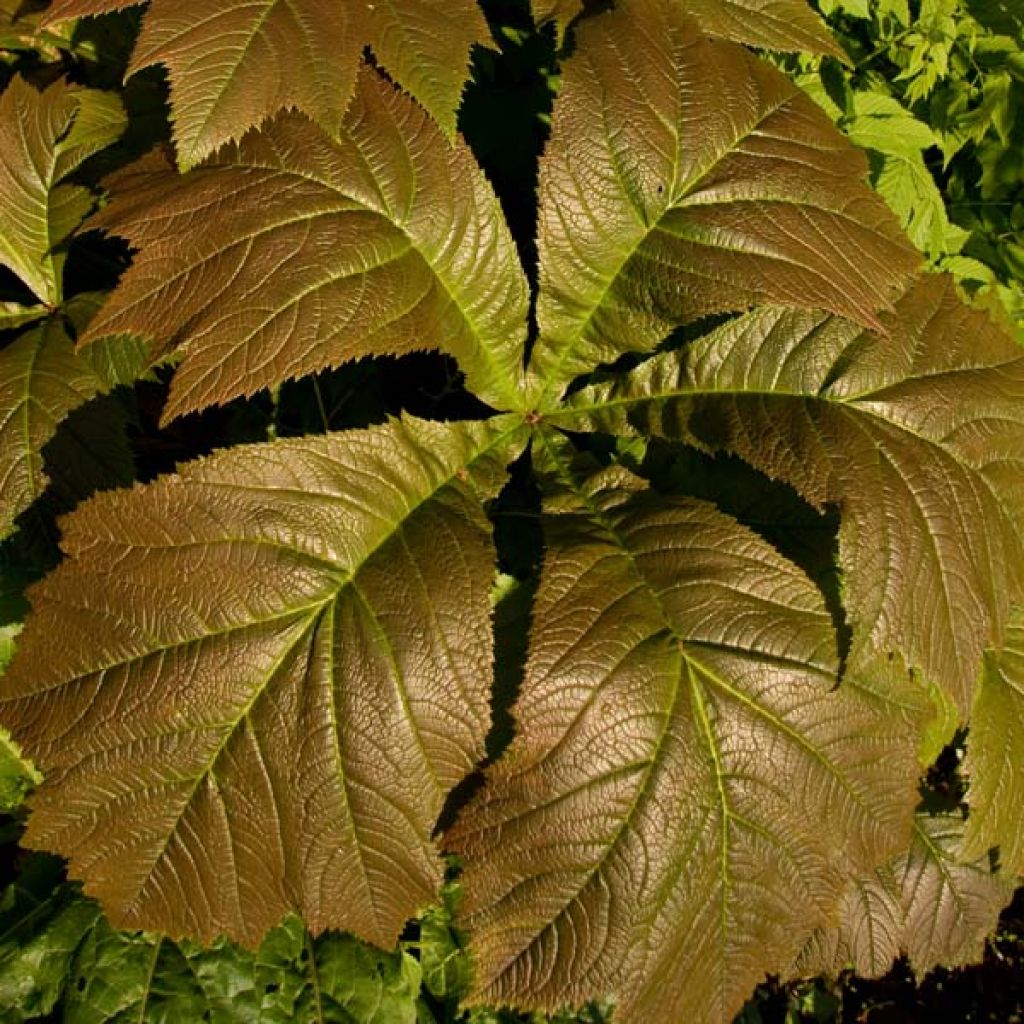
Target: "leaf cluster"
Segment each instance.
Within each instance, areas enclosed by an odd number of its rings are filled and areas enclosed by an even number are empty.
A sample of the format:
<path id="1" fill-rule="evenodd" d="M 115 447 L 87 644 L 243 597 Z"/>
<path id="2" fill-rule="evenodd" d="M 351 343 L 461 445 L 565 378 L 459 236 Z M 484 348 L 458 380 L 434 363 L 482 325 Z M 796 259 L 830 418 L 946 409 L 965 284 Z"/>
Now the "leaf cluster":
<path id="1" fill-rule="evenodd" d="M 971 252 L 948 218 L 926 232 L 883 182 L 885 161 L 976 160 L 1007 122 L 999 102 L 972 135 L 977 98 L 946 102 L 942 134 L 918 107 L 940 108 L 945 71 L 913 35 L 953 32 L 945 64 L 979 53 L 950 1 L 885 39 L 897 86 L 841 63 L 842 45 L 802 0 L 664 0 L 488 6 L 434 1 L 194 3 L 60 0 L 0 10 L 8 79 L 0 100 L 0 262 L 6 270 L 0 360 L 0 601 L 6 629 L 0 708 L 9 807 L 33 786 L 22 846 L 61 855 L 78 887 L 57 883 L 55 861 L 34 858 L 5 893 L 0 1004 L 69 1019 L 427 1021 L 465 1015 L 477 1024 L 589 1005 L 593 1019 L 731 1021 L 765 973 L 793 978 L 854 968 L 875 977 L 904 955 L 918 971 L 975 960 L 1022 872 L 1024 355 L 1005 320 L 923 265 L 900 220 L 936 266 Z M 921 803 L 920 776 L 961 729 L 969 728 L 963 803 L 938 810 Z M 819 55 L 786 75 L 755 50 Z M 1000 48 L 1004 29 L 971 12 Z M 891 3 L 870 24 L 901 24 Z M 833 9 L 844 31 L 861 12 Z M 445 882 L 457 857 L 459 898 Z"/>

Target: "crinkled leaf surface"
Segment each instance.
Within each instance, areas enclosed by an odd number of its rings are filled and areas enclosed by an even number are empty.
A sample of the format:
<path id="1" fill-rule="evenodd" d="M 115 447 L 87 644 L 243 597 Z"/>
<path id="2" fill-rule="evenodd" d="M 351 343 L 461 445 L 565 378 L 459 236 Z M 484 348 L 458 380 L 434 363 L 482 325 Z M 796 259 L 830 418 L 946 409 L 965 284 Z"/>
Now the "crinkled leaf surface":
<path id="1" fill-rule="evenodd" d="M 209 939 L 220 933 L 253 945 L 291 910 L 300 913 L 314 932 L 337 927 L 390 948 L 407 918 L 434 897 L 443 871 L 431 837 L 443 800 L 483 754 L 491 673 L 490 588 L 494 571 L 493 546 L 476 488 L 495 491 L 519 427 L 514 417 L 486 423 L 447 425 L 414 420 L 318 438 L 250 446 L 223 452 L 132 492 L 107 492 L 83 505 L 64 521 L 65 562 L 29 593 L 34 609 L 1 686 L 0 717 L 46 777 L 33 798 L 25 843 L 68 856 L 70 873 L 102 902 L 113 924 Z"/>
<path id="2" fill-rule="evenodd" d="M 26 332 L 0 351 L 0 539 L 12 532 L 16 517 L 39 497 L 48 482 L 43 470 L 42 450 L 67 415 L 97 395 L 117 385 L 134 381 L 146 364 L 144 347 L 130 340 L 112 340 L 78 353 L 61 322 L 55 318 Z M 67 468 L 72 471 L 79 468 L 73 464 Z"/>
<path id="3" fill-rule="evenodd" d="M 836 689 L 837 658 L 832 622 L 811 582 L 753 533 L 701 500 L 633 497 L 617 505 L 601 493 L 587 499 L 589 510 L 547 516 L 547 548 L 523 689 L 516 706 L 517 736 L 446 839 L 464 858 L 462 921 L 469 930 L 477 969 L 474 1001 L 552 1010 L 598 997 L 615 997 L 617 1021 L 730 1022 L 763 972 L 788 967 L 813 921 L 824 922 L 850 864 L 875 864 L 905 842 L 913 803 L 915 711 L 853 682 Z"/>
<path id="4" fill-rule="evenodd" d="M 827 973 L 835 975 L 848 966 L 864 977 L 875 978 L 887 973 L 898 956 L 906 954 L 919 977 L 937 965 L 956 966 L 981 961 L 986 937 L 995 929 L 1002 908 L 1011 900 L 1015 886 L 1011 876 L 993 873 L 987 860 L 962 863 L 957 855 L 964 833 L 964 821 L 956 813 L 917 817 L 910 849 L 850 886 L 840 905 L 838 926 L 820 930 L 811 939 L 795 967 L 799 973 Z"/>
<path id="5" fill-rule="evenodd" d="M 742 309 L 768 299 L 801 308 L 824 308 L 873 326 L 892 289 L 918 261 L 883 202 L 866 185 L 866 161 L 796 85 L 736 44 L 706 39 L 673 0 L 639 0 L 581 24 L 575 54 L 566 64 L 540 173 L 539 247 L 541 289 L 536 308 L 541 335 L 531 363 L 552 395 L 574 376 L 629 351 L 651 350 L 673 327 L 709 313 Z"/>
<path id="6" fill-rule="evenodd" d="M 965 769 L 969 782 L 968 802 L 970 807 L 963 854 L 967 858 L 981 858 L 994 846 L 998 851 L 1000 864 L 1007 874 L 1024 875 L 1024 824 L 1021 819 L 1021 809 L 1024 805 L 1024 611 L 1018 609 L 1012 618 L 1002 647 L 987 651 L 972 711 Z"/>
<path id="7" fill-rule="evenodd" d="M 235 0 L 151 0 L 132 60 L 131 72 L 159 63 L 167 67 L 171 83 L 171 112 L 179 162 L 188 168 L 284 108 L 297 108 L 334 136 L 354 92 L 363 47 L 369 44 L 392 76 L 425 106 L 450 137 L 455 131 L 455 115 L 468 74 L 470 46 L 488 40 L 486 24 L 475 0 L 252 0 L 243 4 Z M 142 0 L 56 0 L 48 14 L 48 23 L 137 6 Z"/>
<path id="8" fill-rule="evenodd" d="M 1024 352 L 983 313 L 962 305 L 950 281 L 930 276 L 917 284 L 885 319 L 888 335 L 875 335 L 850 322 L 822 314 L 767 309 L 739 318 L 678 352 L 655 357 L 628 376 L 581 391 L 569 401 L 577 412 L 551 416 L 552 420 L 617 433 L 639 432 L 731 451 L 769 475 L 790 482 L 814 505 L 837 504 L 841 513 L 840 552 L 846 614 L 854 632 L 851 662 L 872 660 L 878 651 L 906 661 L 953 698 L 966 720 L 982 648 L 1000 631 L 1019 581 L 1022 558 L 1017 524 L 1024 511 Z"/>
<path id="9" fill-rule="evenodd" d="M 706 34 L 769 49 L 837 54 L 841 52 L 825 25 L 804 0 L 672 0 L 682 11 L 693 16 Z M 557 35 L 560 40 L 567 25 L 584 7 L 583 0 L 531 0 L 533 15 L 538 24 L 549 21 L 555 21 Z M 624 7 L 632 0 L 619 0 Z"/>
<path id="10" fill-rule="evenodd" d="M 89 190 L 79 185 L 60 184 L 90 156 L 117 140 L 127 123 L 120 100 L 115 94 L 69 86 L 58 80 L 41 93 L 19 76 L 12 80 L 0 98 L 0 256 L 0 263 L 9 268 L 44 302 L 53 306 L 61 301 L 64 254 L 54 251 L 92 210 L 93 198 Z"/>
<path id="11" fill-rule="evenodd" d="M 527 284 L 497 200 L 465 144 L 450 145 L 420 108 L 369 70 L 363 74 L 339 140 L 333 142 L 301 115 L 286 115 L 202 167 L 182 177 L 154 154 L 112 181 L 116 199 L 92 223 L 126 237 L 140 253 L 83 340 L 128 333 L 154 339 L 154 359 L 180 346 L 183 357 L 172 387 L 165 419 L 362 356 L 439 348 L 456 357 L 475 392 L 507 409 L 516 406 L 526 328 Z"/>

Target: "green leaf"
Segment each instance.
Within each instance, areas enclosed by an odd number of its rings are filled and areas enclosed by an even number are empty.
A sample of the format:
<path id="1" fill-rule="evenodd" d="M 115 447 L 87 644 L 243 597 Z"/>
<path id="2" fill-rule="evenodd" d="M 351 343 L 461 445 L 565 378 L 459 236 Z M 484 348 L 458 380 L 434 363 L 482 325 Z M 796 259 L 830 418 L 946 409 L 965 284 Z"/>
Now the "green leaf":
<path id="1" fill-rule="evenodd" d="M 567 62 L 540 173 L 538 338 L 531 363 L 546 395 L 545 409 L 574 376 L 629 351 L 652 350 L 674 327 L 710 313 L 744 309 L 758 302 L 777 301 L 803 308 L 826 308 L 874 326 L 891 290 L 918 263 L 889 212 L 866 184 L 867 163 L 797 86 L 737 45 L 705 39 L 677 4 L 661 0 L 640 0 L 580 24 L 575 55 Z"/>
<path id="2" fill-rule="evenodd" d="M 986 652 L 983 671 L 975 696 L 970 723 L 965 770 L 969 783 L 968 802 L 970 809 L 962 855 L 969 859 L 982 858 L 992 848 L 996 848 L 1001 866 L 1007 875 L 1024 875 L 1024 830 L 1021 826 L 1020 809 L 1024 804 L 1024 614 L 1019 608 L 1014 615 L 1002 646 Z"/>
<path id="3" fill-rule="evenodd" d="M 1014 880 L 1008 875 L 993 874 L 987 862 L 962 862 L 957 856 L 965 826 L 959 814 L 933 816 L 921 815 L 917 818 L 910 847 L 887 864 L 850 886 L 839 908 L 838 925 L 816 931 L 799 958 L 795 972 L 802 974 L 827 973 L 835 975 L 850 965 L 862 977 L 877 978 L 887 974 L 896 958 L 905 954 L 919 978 L 937 965 L 958 966 L 981 961 L 986 937 L 995 929 L 1001 909 L 1013 898 Z"/>
<path id="4" fill-rule="evenodd" d="M 30 306 L 15 302 L 6 302 L 0 302 L 0 330 L 11 330 L 42 319 L 49 315 L 49 309 L 44 305 L 34 305 Z"/>
<path id="5" fill-rule="evenodd" d="M 579 392 L 567 404 L 575 410 L 551 414 L 549 421 L 573 428 L 661 436 L 735 454 L 769 475 L 789 482 L 814 506 L 837 505 L 841 516 L 840 549 L 845 613 L 853 629 L 852 663 L 871 664 L 880 655 L 901 659 L 947 692 L 966 719 L 983 646 L 1000 635 L 1024 565 L 1018 528 L 1024 509 L 1024 352 L 984 313 L 964 306 L 948 279 L 923 278 L 884 319 L 887 334 L 872 334 L 845 319 L 769 308 L 738 318 L 679 352 L 658 356 L 627 375 Z"/>
<path id="6" fill-rule="evenodd" d="M 920 156 L 921 151 L 941 143 L 931 128 L 912 114 L 895 97 L 873 91 L 869 92 L 853 92 L 853 114 L 843 125 L 848 136 L 860 146 L 873 149 L 881 153 L 911 158 Z"/>
<path id="7" fill-rule="evenodd" d="M 65 561 L 30 592 L 33 609 L 1 687 L 0 718 L 46 777 L 33 799 L 25 844 L 61 853 L 116 926 L 210 939 L 218 933 L 254 945 L 291 910 L 300 913 L 314 932 L 341 928 L 390 948 L 408 917 L 435 898 L 443 871 L 431 835 L 447 794 L 480 759 L 488 726 L 492 653 L 490 589 L 496 557 L 479 496 L 495 494 L 523 430 L 515 417 L 483 423 L 441 424 L 411 419 L 361 431 L 237 448 L 194 463 L 142 489 L 100 494 L 62 521 Z"/>
<path id="8" fill-rule="evenodd" d="M 180 348 L 182 355 L 164 420 L 360 357 L 439 348 L 456 357 L 477 394 L 508 409 L 517 407 L 526 330 L 527 284 L 496 198 L 465 144 L 450 145 L 418 106 L 371 71 L 365 71 L 338 141 L 333 142 L 302 116 L 286 115 L 190 174 L 181 177 L 155 153 L 113 179 L 114 200 L 92 223 L 127 238 L 139 254 L 82 341 L 128 334 L 154 339 L 154 360 Z"/>
<path id="9" fill-rule="evenodd" d="M 951 228 L 942 196 L 930 171 L 919 153 L 913 156 L 885 156 L 875 182 L 876 189 L 897 216 L 913 243 L 932 258 L 939 258 L 949 250 L 948 242 Z"/>
<path id="10" fill-rule="evenodd" d="M 916 795 L 913 786 L 918 707 L 898 704 L 907 687 L 876 688 L 849 681 L 836 690 L 836 643 L 829 614 L 811 581 L 757 536 L 703 501 L 592 491 L 568 481 L 568 496 L 545 519 L 546 552 L 524 685 L 514 711 L 519 732 L 445 840 L 464 859 L 461 923 L 470 931 L 477 972 L 470 1005 L 496 1003 L 549 1011 L 600 996 L 616 999 L 616 1022 L 730 1022 L 762 974 L 788 966 L 813 922 L 825 923 L 848 875 L 893 853 L 906 839 Z"/>
<path id="11" fill-rule="evenodd" d="M 41 93 L 17 76 L 0 97 L 0 214 L 5 226 L 0 236 L 0 263 L 9 268 L 47 305 L 54 306 L 61 301 L 64 254 L 56 250 L 93 208 L 93 195 L 83 186 L 61 183 L 89 157 L 118 139 L 127 123 L 120 99 L 114 94 L 79 88 L 57 81 Z"/>
<path id="12" fill-rule="evenodd" d="M 193 0 L 184 9 L 177 0 L 151 0 L 129 73 L 160 63 L 167 67 L 171 83 L 171 113 L 179 162 L 187 169 L 286 107 L 302 111 L 333 136 L 341 129 L 342 118 L 354 93 L 362 50 L 369 44 L 392 76 L 426 108 L 450 137 L 454 134 L 456 113 L 468 72 L 471 45 L 488 41 L 485 22 L 475 0 L 315 0 L 262 0 L 241 4 L 212 0 Z M 138 5 L 143 0 L 56 0 L 47 13 L 46 25 Z"/>
<path id="13" fill-rule="evenodd" d="M 7 888 L 0 902 L 0 1007 L 5 1011 L 4 1024 L 17 1024 L 48 1015 L 57 1006 L 69 981 L 71 964 L 76 950 L 99 917 L 98 909 L 68 888 L 57 885 L 59 865 L 48 858 L 35 858 L 16 882 Z"/>
<path id="14" fill-rule="evenodd" d="M 91 399 L 117 385 L 129 383 L 140 375 L 145 364 L 145 351 L 137 341 L 114 339 L 78 353 L 60 321 L 53 319 L 24 333 L 0 352 L 0 540 L 13 531 L 16 518 L 40 496 L 47 484 L 42 450 L 66 417 Z M 70 464 L 67 469 L 73 472 L 79 467 Z"/>
<path id="15" fill-rule="evenodd" d="M 101 919 L 81 944 L 73 964 L 71 981 L 63 1006 L 65 1024 L 171 1024 L 178 1021 L 204 1021 L 215 1024 L 341 1024 L 414 1024 L 420 985 L 420 968 L 410 954 L 377 952 L 347 935 L 326 935 L 314 941 L 294 917 L 271 932 L 255 954 L 219 940 L 206 948 L 190 943 L 177 944 L 152 934 L 116 932 Z"/>

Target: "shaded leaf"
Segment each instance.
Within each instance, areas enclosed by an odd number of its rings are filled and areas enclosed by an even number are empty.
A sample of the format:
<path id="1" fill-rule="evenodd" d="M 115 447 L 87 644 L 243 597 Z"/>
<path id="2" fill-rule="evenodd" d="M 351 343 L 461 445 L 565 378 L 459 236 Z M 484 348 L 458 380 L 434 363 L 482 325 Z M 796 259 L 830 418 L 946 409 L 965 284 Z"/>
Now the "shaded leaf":
<path id="1" fill-rule="evenodd" d="M 981 961 L 986 937 L 995 929 L 1001 911 L 1013 896 L 1014 882 L 1008 875 L 993 874 L 986 860 L 963 864 L 957 857 L 965 826 L 959 814 L 935 816 L 920 815 L 916 820 L 911 848 L 871 874 L 851 885 L 840 905 L 838 926 L 819 930 L 808 943 L 796 965 L 796 972 L 837 974 L 848 966 L 867 979 L 884 976 L 898 957 L 905 954 L 919 977 L 938 965 L 957 966 Z"/>
<path id="2" fill-rule="evenodd" d="M 20 750 L 4 729 L 0 728 L 0 813 L 9 814 L 18 808 L 32 788 L 42 780 L 34 766 L 23 758 Z M 8 630 L 4 627 L 0 627 L 0 673 L 13 655 L 13 643 Z"/>
<path id="3" fill-rule="evenodd" d="M 895 694 L 850 682 L 835 690 L 836 652 L 830 617 L 811 582 L 753 533 L 704 502 L 577 490 L 576 509 L 545 518 L 547 549 L 523 691 L 516 706 L 517 738 L 486 775 L 486 786 L 464 811 L 445 842 L 465 857 L 461 921 L 470 931 L 477 973 L 471 1003 L 503 1003 L 546 1010 L 611 995 L 618 1021 L 730 1022 L 761 975 L 790 964 L 811 921 L 824 923 L 849 871 L 887 856 L 906 840 L 912 810 L 917 710 L 896 704 Z"/>
<path id="4" fill-rule="evenodd" d="M 70 967 L 76 950 L 99 917 L 98 909 L 68 888 L 59 886 L 59 864 L 49 858 L 34 858 L 16 882 L 6 889 L 0 902 L 0 1007 L 5 1011 L 4 1023 L 17 1024 L 49 1014 L 58 1005 L 70 978 Z"/>
<path id="5" fill-rule="evenodd" d="M 1007 875 L 1024 875 L 1024 831 L 1021 820 L 1021 809 L 1024 805 L 1024 614 L 1018 609 L 1012 619 L 1002 646 L 986 652 L 983 669 L 975 696 L 970 722 L 965 773 L 969 781 L 968 802 L 970 809 L 962 855 L 970 860 L 980 858 L 996 847 L 1001 866 Z"/>
<path id="6" fill-rule="evenodd" d="M 391 947 L 406 919 L 434 897 L 443 871 L 430 836 L 445 798 L 484 752 L 491 671 L 490 599 L 495 552 L 477 494 L 495 494 L 520 428 L 513 417 L 484 423 L 447 425 L 409 419 L 377 428 L 223 451 L 143 488 L 100 494 L 63 520 L 65 562 L 29 592 L 33 607 L 11 666 L 0 683 L 0 718 L 42 770 L 46 780 L 33 797 L 25 843 L 67 855 L 71 874 L 102 902 L 112 924 L 208 939 L 220 933 L 253 945 L 291 910 L 301 914 L 314 932 L 336 927 Z"/>
<path id="7" fill-rule="evenodd" d="M 673 0 L 635 0 L 627 6 L 581 24 L 575 56 L 567 62 L 540 173 L 539 247 L 541 288 L 536 311 L 541 332 L 531 363 L 552 397 L 573 377 L 627 351 L 651 350 L 676 326 L 710 313 L 742 309 L 765 300 L 834 311 L 873 326 L 891 291 L 918 262 L 888 209 L 866 184 L 867 162 L 796 85 L 737 45 L 705 39 Z"/>
<path id="8" fill-rule="evenodd" d="M 255 954 L 218 939 L 208 948 L 189 943 L 177 944 L 151 934 L 116 932 L 101 920 L 86 937 L 77 952 L 63 1009 L 65 1024 L 170 1024 L 177 1021 L 205 1021 L 211 1024 L 319 1024 L 414 1024 L 420 984 L 419 964 L 406 952 L 380 953 L 346 935 L 326 935 L 314 941 L 294 917 L 270 933 Z"/>
<path id="9" fill-rule="evenodd" d="M 1020 586 L 1021 549 L 1017 526 L 1024 502 L 1024 352 L 982 312 L 963 306 L 950 280 L 930 277 L 921 280 L 885 319 L 888 335 L 874 335 L 847 320 L 770 308 L 737 319 L 678 352 L 655 357 L 629 375 L 582 391 L 568 402 L 577 411 L 551 415 L 551 421 L 619 433 L 639 433 L 687 441 L 710 449 L 731 451 L 769 475 L 787 481 L 815 506 L 837 505 L 841 514 L 840 553 L 846 613 L 854 632 L 851 660 L 870 662 L 879 654 L 906 661 L 951 695 L 965 720 L 983 647 L 1001 632 L 1012 596 Z"/>
<path id="10" fill-rule="evenodd" d="M 363 356 L 439 348 L 456 357 L 477 394 L 510 408 L 516 400 L 526 328 L 527 286 L 497 200 L 464 143 L 451 147 L 421 109 L 369 70 L 363 74 L 339 140 L 333 143 L 303 117 L 288 114 L 190 175 L 181 176 L 154 154 L 113 179 L 114 201 L 92 223 L 125 237 L 140 253 L 82 341 L 128 333 L 154 339 L 154 360 L 181 346 L 183 359 L 172 386 L 165 419 Z"/>
<path id="11" fill-rule="evenodd" d="M 63 253 L 54 251 L 93 208 L 93 195 L 82 186 L 61 183 L 90 156 L 114 142 L 124 130 L 127 121 L 119 98 L 115 94 L 69 86 L 59 80 L 41 93 L 17 76 L 0 97 L 0 212 L 5 228 L 0 234 L 0 263 L 10 268 L 46 305 L 57 305 L 62 297 Z"/>
<path id="12" fill-rule="evenodd" d="M 49 315 L 50 309 L 44 305 L 33 305 L 29 306 L 14 302 L 0 302 L 0 330 L 11 330 L 42 319 Z"/>
<path id="13" fill-rule="evenodd" d="M 67 416 L 95 396 L 119 384 L 129 383 L 141 374 L 145 363 L 144 349 L 136 342 L 114 339 L 78 353 L 60 321 L 52 320 L 28 331 L 0 351 L 0 539 L 12 532 L 16 517 L 42 494 L 47 482 L 42 451 Z M 82 475 L 81 453 L 63 468 L 65 472 Z M 97 458 L 109 457 L 99 452 Z"/>
<path id="14" fill-rule="evenodd" d="M 329 135 L 337 134 L 354 91 L 363 47 L 369 44 L 392 76 L 425 106 L 450 137 L 454 133 L 455 115 L 468 74 L 470 46 L 487 41 L 486 24 L 475 0 L 281 0 L 256 0 L 241 5 L 233 0 L 194 0 L 184 7 L 176 0 L 151 0 L 130 67 L 130 73 L 158 63 L 167 66 L 171 84 L 171 113 L 179 162 L 187 169 L 286 107 L 298 109 L 320 124 Z M 48 12 L 47 24 L 137 6 L 143 0 L 56 0 Z M 302 59 L 301 73 L 296 73 L 295 59 Z"/>

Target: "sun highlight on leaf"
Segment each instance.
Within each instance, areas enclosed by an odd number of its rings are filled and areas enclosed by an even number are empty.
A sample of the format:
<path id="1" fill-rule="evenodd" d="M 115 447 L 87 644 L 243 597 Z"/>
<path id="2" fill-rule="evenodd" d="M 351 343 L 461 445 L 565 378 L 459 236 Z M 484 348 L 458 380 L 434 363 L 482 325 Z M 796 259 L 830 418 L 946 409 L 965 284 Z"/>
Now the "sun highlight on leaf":
<path id="1" fill-rule="evenodd" d="M 319 438 L 259 445 L 216 455 L 139 490 L 99 495 L 64 521 L 65 562 L 30 593 L 34 609 L 3 682 L 2 720 L 46 777 L 35 796 L 25 843 L 62 854 L 117 925 L 210 939 L 221 933 L 253 946 L 290 911 L 300 912 L 314 933 L 337 927 L 390 948 L 407 918 L 435 896 L 443 871 L 430 837 L 445 797 L 483 754 L 491 673 L 490 599 L 494 551 L 475 486 L 493 492 L 519 429 L 514 421 L 449 426 L 414 420 Z"/>
<path id="2" fill-rule="evenodd" d="M 517 737 L 445 840 L 464 859 L 462 923 L 470 931 L 477 968 L 474 1001 L 549 1010 L 612 994 L 618 1021 L 730 1021 L 761 974 L 789 966 L 809 922 L 826 921 L 847 872 L 889 856 L 905 840 L 914 801 L 915 712 L 897 705 L 898 687 L 877 692 L 850 682 L 836 690 L 836 642 L 828 613 L 811 582 L 754 534 L 703 501 L 586 492 L 574 486 L 576 511 L 562 511 L 545 519 L 547 547 L 523 689 L 515 709 Z"/>
<path id="3" fill-rule="evenodd" d="M 839 317 L 768 308 L 737 319 L 679 352 L 655 357 L 630 374 L 579 392 L 551 420 L 571 427 L 666 437 L 734 453 L 769 475 L 787 481 L 815 505 L 837 504 L 841 515 L 840 549 L 845 611 L 854 633 L 851 662 L 871 663 L 880 653 L 904 658 L 952 698 L 966 721 L 982 649 L 998 635 L 1021 583 L 1022 561 L 1020 529 L 1024 504 L 1024 352 L 987 315 L 963 305 L 949 280 L 932 277 L 921 280 L 883 320 L 887 334 L 875 334 Z"/>
<path id="4" fill-rule="evenodd" d="M 363 72 L 339 139 L 334 142 L 299 114 L 285 115 L 196 171 L 181 177 L 156 153 L 110 180 L 114 201 L 90 223 L 126 238 L 139 251 L 117 290 L 83 337 L 83 342 L 127 334 L 153 339 L 153 360 L 180 348 L 181 357 L 164 420 L 360 357 L 439 348 L 456 357 L 476 393 L 505 409 L 516 408 L 526 330 L 527 284 L 497 201 L 465 145 L 450 146 L 422 110 L 369 69 Z"/>
<path id="5" fill-rule="evenodd" d="M 423 104 L 450 137 L 455 133 L 455 114 L 468 73 L 470 47 L 488 41 L 486 24 L 475 0 L 251 0 L 243 4 L 232 0 L 150 0 L 129 72 L 160 63 L 168 68 L 172 92 L 172 116 L 179 163 L 186 168 L 194 166 L 225 143 L 238 140 L 243 133 L 286 108 L 300 109 L 332 136 L 337 133 L 354 92 L 363 48 L 369 44 L 392 76 Z M 47 13 L 47 25 L 140 5 L 144 0 L 56 0 Z"/>

